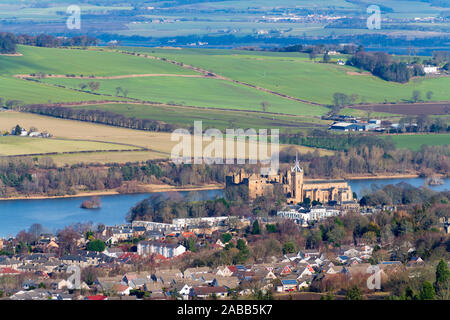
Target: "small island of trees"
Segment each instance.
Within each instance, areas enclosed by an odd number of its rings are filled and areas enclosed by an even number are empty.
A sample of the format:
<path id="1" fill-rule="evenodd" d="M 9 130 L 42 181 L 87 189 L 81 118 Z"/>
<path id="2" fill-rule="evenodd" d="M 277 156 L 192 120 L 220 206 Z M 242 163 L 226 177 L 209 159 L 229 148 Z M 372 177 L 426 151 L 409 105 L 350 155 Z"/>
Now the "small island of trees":
<path id="1" fill-rule="evenodd" d="M 101 201 L 99 197 L 94 197 L 88 200 L 83 201 L 83 202 L 80 207 L 84 209 L 97 209 L 101 208 Z"/>

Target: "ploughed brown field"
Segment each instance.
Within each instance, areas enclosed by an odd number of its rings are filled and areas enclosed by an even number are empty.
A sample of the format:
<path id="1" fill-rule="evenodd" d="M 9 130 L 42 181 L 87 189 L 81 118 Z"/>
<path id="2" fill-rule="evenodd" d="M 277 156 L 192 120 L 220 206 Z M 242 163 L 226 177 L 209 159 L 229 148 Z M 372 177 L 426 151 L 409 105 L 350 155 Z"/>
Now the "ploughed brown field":
<path id="1" fill-rule="evenodd" d="M 431 103 L 397 104 L 374 104 L 368 105 L 354 106 L 351 108 L 368 111 L 369 110 L 376 112 L 397 114 L 408 115 L 450 115 L 450 102 L 429 102 Z"/>

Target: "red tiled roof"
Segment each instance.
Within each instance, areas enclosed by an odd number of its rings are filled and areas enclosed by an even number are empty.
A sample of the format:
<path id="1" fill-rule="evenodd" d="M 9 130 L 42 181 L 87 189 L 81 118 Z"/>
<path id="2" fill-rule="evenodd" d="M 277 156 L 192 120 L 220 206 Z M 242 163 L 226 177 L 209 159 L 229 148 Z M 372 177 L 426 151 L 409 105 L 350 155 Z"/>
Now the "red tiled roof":
<path id="1" fill-rule="evenodd" d="M 186 238 L 193 237 L 195 237 L 195 234 L 192 232 L 182 232 L 182 236 Z"/>
<path id="2" fill-rule="evenodd" d="M 13 269 L 9 267 L 4 267 L 6 268 L 0 268 L 0 274 L 16 274 L 21 273 L 17 270 Z"/>
<path id="3" fill-rule="evenodd" d="M 87 296 L 87 299 L 90 300 L 104 300 L 108 297 L 106 296 L 100 295 L 97 295 L 93 296 Z"/>
<path id="4" fill-rule="evenodd" d="M 232 273 L 233 271 L 233 273 L 237 271 L 237 267 L 235 266 L 228 266 L 228 268 Z"/>
<path id="5" fill-rule="evenodd" d="M 121 260 L 128 259 L 135 259 L 135 260 L 140 258 L 138 254 L 131 252 L 127 252 L 119 256 L 119 259 L 123 259 Z"/>

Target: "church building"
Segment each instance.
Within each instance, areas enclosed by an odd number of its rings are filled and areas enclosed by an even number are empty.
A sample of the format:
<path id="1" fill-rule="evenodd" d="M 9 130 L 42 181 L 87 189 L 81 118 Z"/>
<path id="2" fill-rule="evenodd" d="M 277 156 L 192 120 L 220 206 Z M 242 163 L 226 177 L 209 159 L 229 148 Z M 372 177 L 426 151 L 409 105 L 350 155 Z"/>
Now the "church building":
<path id="1" fill-rule="evenodd" d="M 226 177 L 226 186 L 241 185 L 248 187 L 249 195 L 251 199 L 268 194 L 272 194 L 274 189 L 274 185 L 281 185 L 283 192 L 287 198 L 287 203 L 292 204 L 302 203 L 307 197 L 312 201 L 317 201 L 324 204 L 331 202 L 335 202 L 341 204 L 354 201 L 353 197 L 353 193 L 350 186 L 343 180 L 310 180 L 304 179 L 304 173 L 299 164 L 298 158 L 296 158 L 295 164 L 291 169 L 284 172 L 280 172 L 276 174 L 264 176 L 253 174 L 246 174 L 242 168 L 239 173 Z"/>

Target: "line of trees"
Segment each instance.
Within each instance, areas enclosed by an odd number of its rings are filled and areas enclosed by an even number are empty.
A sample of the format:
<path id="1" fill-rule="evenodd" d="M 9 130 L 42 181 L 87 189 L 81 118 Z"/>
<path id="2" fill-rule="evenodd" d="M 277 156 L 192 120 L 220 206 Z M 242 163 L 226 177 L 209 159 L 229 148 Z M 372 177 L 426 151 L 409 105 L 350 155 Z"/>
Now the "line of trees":
<path id="1" fill-rule="evenodd" d="M 347 64 L 370 72 L 374 75 L 379 77 L 387 81 L 392 81 L 402 83 L 407 83 L 412 76 L 424 76 L 425 74 L 423 67 L 418 64 L 415 64 L 410 67 L 404 62 L 393 61 L 392 57 L 388 54 L 384 52 L 365 52 L 360 50 L 347 61 Z"/>
<path id="2" fill-rule="evenodd" d="M 142 163 L 129 163 L 122 165 L 112 163 L 105 166 L 93 164 L 81 164 L 57 168 L 52 159 L 48 157 L 33 158 L 23 157 L 16 158 L 1 158 L 0 163 L 0 196 L 4 197 L 22 194 L 29 195 L 38 194 L 51 196 L 64 195 L 73 195 L 82 191 L 98 191 L 112 189 L 117 189 L 124 193 L 131 193 L 141 191 L 140 184 L 164 183 L 176 186 L 198 185 L 214 183 L 224 183 L 227 175 L 238 170 L 242 166 L 204 165 L 179 165 L 158 161 L 149 161 Z M 418 151 L 399 149 L 390 150 L 376 145 L 360 145 L 343 151 L 339 151 L 330 156 L 320 156 L 318 151 L 301 154 L 299 159 L 305 171 L 305 175 L 310 178 L 340 178 L 347 175 L 388 174 L 411 172 L 419 172 L 426 176 L 431 176 L 436 173 L 447 175 L 450 171 L 449 146 L 424 146 Z M 282 169 L 292 162 L 296 155 L 296 148 L 289 148 L 280 152 L 280 160 Z M 225 191 L 230 199 L 249 199 L 245 189 L 236 188 Z M 277 203 L 281 199 L 282 191 L 274 187 L 273 197 Z M 245 170 L 250 173 L 259 170 L 253 166 L 245 165 Z M 266 205 L 262 205 L 259 211 L 267 213 Z"/>
<path id="3" fill-rule="evenodd" d="M 3 32 L 0 35 L 0 54 L 12 54 L 16 53 L 16 46 L 17 44 L 41 47 L 49 47 L 53 48 L 60 47 L 68 47 L 72 46 L 81 47 L 94 46 L 98 45 L 99 41 L 97 38 L 86 36 L 86 35 L 70 37 L 56 37 L 51 35 L 45 34 L 41 34 L 34 36 L 26 34 L 14 35 L 16 34 Z"/>
<path id="4" fill-rule="evenodd" d="M 324 177 L 337 178 L 349 175 L 359 175 L 376 174 L 381 175 L 414 172 L 418 172 L 426 176 L 429 176 L 435 173 L 440 173 L 447 176 L 450 169 L 450 159 L 448 155 L 450 151 L 450 146 L 446 145 L 442 146 L 431 146 L 423 145 L 418 151 L 414 151 L 406 149 L 394 149 L 390 150 L 376 145 L 360 145 L 355 147 L 350 147 L 346 150 L 338 151 L 333 155 L 329 156 L 320 156 L 319 152 L 317 151 L 299 155 L 299 159 L 305 171 L 305 175 L 312 178 L 322 178 Z M 292 163 L 295 158 L 296 152 L 295 147 L 283 149 L 280 153 L 280 161 Z"/>
<path id="5" fill-rule="evenodd" d="M 53 48 L 60 47 L 68 47 L 72 46 L 81 47 L 94 46 L 98 45 L 99 41 L 97 38 L 86 36 L 86 35 L 70 37 L 56 37 L 51 35 L 45 34 L 40 34 L 36 36 L 25 34 L 15 35 L 17 44 L 33 46 L 42 47 L 49 47 Z"/>
<path id="6" fill-rule="evenodd" d="M 356 148 L 360 146 L 366 146 L 371 147 L 375 146 L 383 149 L 387 151 L 395 150 L 395 144 L 388 139 L 383 139 L 379 137 L 348 134 L 349 135 L 335 134 L 322 130 L 316 129 L 305 135 L 301 132 L 294 134 L 280 134 L 280 143 L 287 144 L 301 145 L 318 148 L 322 148 L 332 150 L 348 150 L 351 148 Z"/>
<path id="7" fill-rule="evenodd" d="M 432 133 L 448 132 L 450 131 L 450 127 L 445 119 L 441 118 L 431 118 L 427 115 L 422 115 L 416 117 L 410 116 L 404 117 L 399 120 L 399 127 L 395 130 L 391 130 L 391 132 L 434 132 Z"/>
<path id="8" fill-rule="evenodd" d="M 177 166 L 170 163 L 152 161 L 122 164 L 90 165 L 83 164 L 61 167 L 57 167 L 50 157 L 33 158 L 29 157 L 21 157 L 19 158 L 0 158 L 0 197 L 5 197 L 19 195 L 42 195 L 53 196 L 72 195 L 84 191 L 99 191 L 117 188 L 119 192 L 128 193 L 143 191 L 139 188 L 139 184 L 148 184 L 163 183 L 175 186 L 198 185 L 216 183 L 223 183 L 228 170 L 234 170 L 221 165 L 183 165 Z"/>
<path id="9" fill-rule="evenodd" d="M 279 52 L 301 52 L 311 54 L 316 57 L 319 54 L 325 54 L 330 51 L 335 51 L 344 54 L 353 54 L 357 52 L 358 48 L 362 48 L 353 44 L 342 45 L 338 44 L 331 43 L 329 44 L 305 45 L 299 44 L 278 48 L 274 48 L 270 51 Z"/>
<path id="10" fill-rule="evenodd" d="M 19 111 L 33 113 L 67 119 L 85 121 L 110 125 L 141 130 L 154 131 L 171 132 L 177 128 L 177 125 L 165 123 L 161 121 L 149 119 L 144 119 L 129 117 L 109 111 L 92 109 L 77 109 L 55 105 L 33 104 L 35 105 L 21 105 L 18 103 L 11 107 L 11 109 L 15 109 Z"/>

